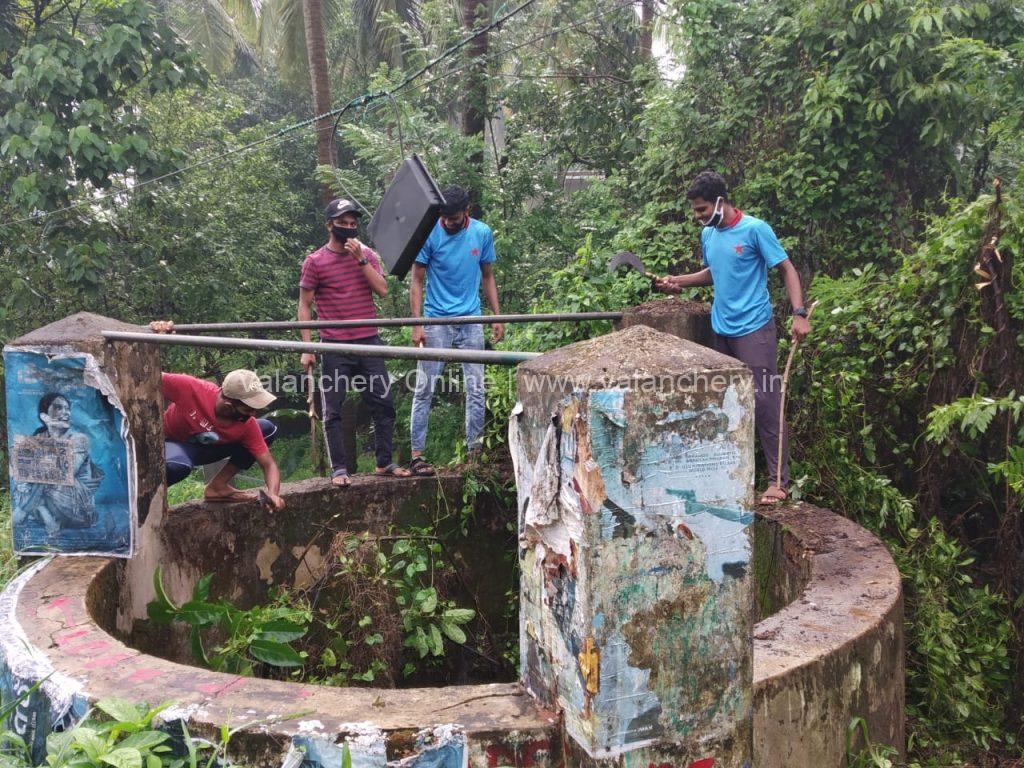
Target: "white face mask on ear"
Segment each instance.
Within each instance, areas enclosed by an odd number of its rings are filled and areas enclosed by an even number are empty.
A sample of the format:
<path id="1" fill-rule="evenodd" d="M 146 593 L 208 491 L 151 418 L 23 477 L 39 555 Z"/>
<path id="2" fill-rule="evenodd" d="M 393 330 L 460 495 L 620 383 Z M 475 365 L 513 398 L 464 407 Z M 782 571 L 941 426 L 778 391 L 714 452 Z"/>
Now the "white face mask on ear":
<path id="1" fill-rule="evenodd" d="M 724 200 L 720 195 L 716 200 L 715 207 L 712 214 L 706 219 L 700 220 L 700 223 L 704 226 L 710 226 L 717 227 L 722 223 L 724 216 Z"/>

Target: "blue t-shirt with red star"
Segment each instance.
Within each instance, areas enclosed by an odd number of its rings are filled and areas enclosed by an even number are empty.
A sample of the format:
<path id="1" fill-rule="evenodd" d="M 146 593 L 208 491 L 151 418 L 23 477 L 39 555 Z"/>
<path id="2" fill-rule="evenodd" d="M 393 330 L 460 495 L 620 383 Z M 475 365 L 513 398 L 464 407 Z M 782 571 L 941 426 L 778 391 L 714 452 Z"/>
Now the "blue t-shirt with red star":
<path id="1" fill-rule="evenodd" d="M 761 328 L 772 318 L 772 306 L 768 291 L 767 270 L 787 259 L 787 255 L 771 227 L 763 221 L 737 210 L 738 218 L 728 227 L 705 227 L 700 234 L 704 265 L 710 268 L 714 287 L 714 295 L 711 317 L 713 330 L 721 336 L 730 337 L 744 336 Z"/>
<path id="2" fill-rule="evenodd" d="M 426 291 L 424 305 L 424 317 L 476 316 L 480 314 L 481 265 L 495 262 L 495 254 L 492 231 L 485 223 L 468 217 L 466 226 L 454 235 L 449 235 L 438 221 L 414 262 L 427 267 Z"/>

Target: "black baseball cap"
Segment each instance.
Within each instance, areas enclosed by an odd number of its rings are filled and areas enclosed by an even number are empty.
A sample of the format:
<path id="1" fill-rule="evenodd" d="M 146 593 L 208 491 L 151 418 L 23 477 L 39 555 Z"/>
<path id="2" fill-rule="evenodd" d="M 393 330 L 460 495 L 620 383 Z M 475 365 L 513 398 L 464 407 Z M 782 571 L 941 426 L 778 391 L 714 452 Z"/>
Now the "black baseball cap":
<path id="1" fill-rule="evenodd" d="M 346 199 L 333 199 L 327 206 L 325 210 L 325 217 L 328 221 L 347 213 L 353 213 L 358 217 L 362 217 L 362 212 L 354 202 Z"/>

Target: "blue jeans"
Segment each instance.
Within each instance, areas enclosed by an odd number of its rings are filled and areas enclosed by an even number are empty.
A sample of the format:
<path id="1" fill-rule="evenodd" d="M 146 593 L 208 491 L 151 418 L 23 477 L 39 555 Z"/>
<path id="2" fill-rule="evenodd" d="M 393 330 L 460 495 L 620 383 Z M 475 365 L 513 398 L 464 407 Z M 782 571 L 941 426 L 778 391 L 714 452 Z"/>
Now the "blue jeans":
<path id="1" fill-rule="evenodd" d="M 415 452 L 423 452 L 426 440 L 429 414 L 435 387 L 443 372 L 446 363 L 439 361 L 419 361 L 416 378 L 411 417 L 411 449 Z M 466 407 L 465 424 L 467 445 L 473 447 L 480 439 L 484 424 L 485 404 L 484 381 L 484 365 L 475 363 L 463 363 L 462 368 L 466 397 Z M 446 326 L 434 325 L 425 326 L 427 348 L 484 349 L 483 324 Z"/>

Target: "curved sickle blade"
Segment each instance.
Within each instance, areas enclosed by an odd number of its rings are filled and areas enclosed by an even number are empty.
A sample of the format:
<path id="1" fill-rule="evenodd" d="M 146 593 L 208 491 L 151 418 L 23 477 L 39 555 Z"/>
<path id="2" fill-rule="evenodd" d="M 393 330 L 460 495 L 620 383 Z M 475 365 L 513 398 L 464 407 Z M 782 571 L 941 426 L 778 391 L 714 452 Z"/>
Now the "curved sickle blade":
<path id="1" fill-rule="evenodd" d="M 642 275 L 646 274 L 645 268 L 641 260 L 637 257 L 635 253 L 628 251 L 620 251 L 611 258 L 608 264 L 608 271 L 613 272 L 622 266 L 626 266 L 637 271 Z"/>

